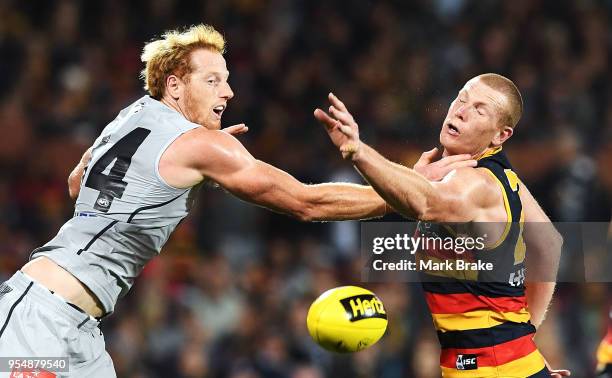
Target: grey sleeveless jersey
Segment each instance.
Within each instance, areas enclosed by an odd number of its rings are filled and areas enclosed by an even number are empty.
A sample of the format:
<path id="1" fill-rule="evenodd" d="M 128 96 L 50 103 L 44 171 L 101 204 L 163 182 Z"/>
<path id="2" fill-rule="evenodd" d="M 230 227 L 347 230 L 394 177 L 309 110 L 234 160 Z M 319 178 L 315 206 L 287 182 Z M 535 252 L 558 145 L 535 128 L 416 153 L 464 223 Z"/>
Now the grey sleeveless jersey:
<path id="1" fill-rule="evenodd" d="M 188 121 L 176 111 L 149 97 L 145 96 L 120 112 L 116 119 L 106 126 L 93 145 L 92 156 L 83 176 L 73 218 L 63 225 L 55 238 L 32 252 L 31 259 L 40 256 L 46 256 L 75 276 L 97 296 L 107 313 L 113 312 L 117 299 L 125 295 L 146 263 L 158 254 L 179 222 L 186 216 L 192 205 L 191 189 L 174 188 L 165 183 L 157 170 L 162 153 L 178 137 L 185 132 L 200 126 Z"/>

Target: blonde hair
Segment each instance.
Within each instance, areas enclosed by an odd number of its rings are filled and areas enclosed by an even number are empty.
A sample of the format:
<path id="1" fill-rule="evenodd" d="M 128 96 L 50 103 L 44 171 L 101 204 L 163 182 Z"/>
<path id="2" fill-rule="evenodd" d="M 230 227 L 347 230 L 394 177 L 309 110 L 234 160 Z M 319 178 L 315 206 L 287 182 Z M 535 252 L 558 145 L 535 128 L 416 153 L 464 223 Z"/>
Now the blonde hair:
<path id="1" fill-rule="evenodd" d="M 488 73 L 477 76 L 476 78 L 480 79 L 483 83 L 491 88 L 500 92 L 506 97 L 508 106 L 504 109 L 501 109 L 501 122 L 503 126 L 509 126 L 513 128 L 518 124 L 523 112 L 523 101 L 520 92 L 514 83 L 509 79 L 501 75 L 493 73 Z"/>
<path id="2" fill-rule="evenodd" d="M 153 98 L 160 100 L 165 90 L 166 80 L 169 75 L 176 75 L 181 79 L 193 71 L 189 61 L 190 53 L 197 49 L 202 48 L 223 54 L 225 50 L 225 38 L 210 25 L 198 24 L 183 31 L 177 30 L 166 31 L 161 39 L 153 40 L 145 45 L 140 60 L 146 64 L 141 73 L 141 78 L 145 81 L 144 89 L 148 91 Z"/>

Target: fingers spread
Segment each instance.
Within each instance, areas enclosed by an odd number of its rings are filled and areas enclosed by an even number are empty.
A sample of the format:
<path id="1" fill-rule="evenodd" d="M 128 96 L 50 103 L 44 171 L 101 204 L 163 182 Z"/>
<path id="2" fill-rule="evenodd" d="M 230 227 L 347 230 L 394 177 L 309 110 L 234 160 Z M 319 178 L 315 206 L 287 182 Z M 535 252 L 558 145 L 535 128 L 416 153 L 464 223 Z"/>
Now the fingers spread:
<path id="1" fill-rule="evenodd" d="M 337 97 L 332 93 L 330 92 L 328 96 L 329 100 L 332 104 L 334 106 L 338 109 L 342 111 L 347 112 L 347 109 L 343 102 Z"/>
<path id="2" fill-rule="evenodd" d="M 353 122 L 354 122 L 352 116 L 346 112 L 340 110 L 333 105 L 329 107 L 329 111 L 332 116 L 344 124 L 349 124 Z"/>
<path id="3" fill-rule="evenodd" d="M 331 129 L 330 130 L 336 126 L 338 122 L 337 120 L 331 117 L 321 109 L 317 108 L 314 112 L 314 115 L 317 120 L 325 125 L 327 129 Z"/>

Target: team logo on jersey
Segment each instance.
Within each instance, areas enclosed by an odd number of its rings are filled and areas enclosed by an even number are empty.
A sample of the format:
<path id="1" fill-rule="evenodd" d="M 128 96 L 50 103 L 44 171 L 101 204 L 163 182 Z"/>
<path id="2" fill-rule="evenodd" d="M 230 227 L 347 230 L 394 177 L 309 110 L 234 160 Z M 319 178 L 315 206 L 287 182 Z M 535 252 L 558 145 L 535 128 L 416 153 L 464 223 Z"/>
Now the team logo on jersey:
<path id="1" fill-rule="evenodd" d="M 105 208 L 110 206 L 110 201 L 106 198 L 102 197 L 97 200 L 97 204 L 100 206 Z"/>
<path id="2" fill-rule="evenodd" d="M 473 354 L 461 354 L 457 355 L 456 365 L 456 369 L 459 370 L 475 370 L 478 368 L 477 363 L 477 355 Z"/>
<path id="3" fill-rule="evenodd" d="M 143 109 L 144 105 L 145 107 L 145 102 L 141 102 L 137 104 L 132 108 L 134 114 L 135 113 L 136 113 Z"/>
<path id="4" fill-rule="evenodd" d="M 100 142 L 98 146 L 98 147 L 102 146 L 106 144 L 110 141 L 111 136 L 110 135 L 106 135 L 108 136 L 103 137 Z"/>

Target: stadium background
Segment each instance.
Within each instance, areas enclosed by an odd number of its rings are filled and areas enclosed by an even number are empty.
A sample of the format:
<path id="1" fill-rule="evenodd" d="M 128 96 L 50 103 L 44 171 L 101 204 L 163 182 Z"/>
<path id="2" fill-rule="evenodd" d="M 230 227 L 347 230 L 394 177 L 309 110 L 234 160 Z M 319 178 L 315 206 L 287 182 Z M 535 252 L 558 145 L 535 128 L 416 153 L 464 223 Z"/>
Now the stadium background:
<path id="1" fill-rule="evenodd" d="M 467 79 L 481 72 L 496 72 L 512 77 L 524 95 L 525 114 L 506 149 L 516 169 L 554 221 L 609 221 L 612 194 L 612 74 L 610 70 L 612 1 L 476 1 L 456 0 L 375 2 L 226 0 L 222 1 L 0 1 L 0 281 L 7 278 L 26 261 L 30 251 L 54 235 L 73 210 L 65 185 L 68 173 L 98 133 L 126 105 L 143 94 L 138 56 L 145 42 L 167 29 L 206 21 L 221 30 L 228 40 L 227 57 L 231 84 L 236 94 L 224 117 L 225 126 L 244 121 L 251 131 L 240 138 L 255 156 L 284 169 L 306 182 L 359 181 L 357 174 L 341 160 L 312 116 L 313 108 L 325 105 L 329 89 L 341 96 L 359 121 L 364 139 L 395 160 L 412 166 L 421 151 L 436 146 L 439 127 L 452 98 Z M 237 201 L 212 186 L 201 195 L 199 207 L 177 230 L 159 258 L 153 261 L 102 328 L 119 377 L 424 377 L 437 377 L 437 342 L 419 287 L 400 284 L 369 285 L 384 301 L 390 316 L 389 332 L 377 347 L 351 356 L 333 356 L 317 348 L 306 334 L 305 315 L 311 299 L 330 287 L 359 282 L 358 223 L 304 224 Z M 546 322 L 538 336 L 539 345 L 554 366 L 574 369 L 574 376 L 588 378 L 592 373 L 596 345 L 604 331 L 606 288 L 600 284 L 561 284 Z"/>

